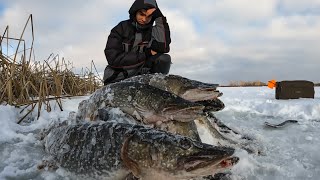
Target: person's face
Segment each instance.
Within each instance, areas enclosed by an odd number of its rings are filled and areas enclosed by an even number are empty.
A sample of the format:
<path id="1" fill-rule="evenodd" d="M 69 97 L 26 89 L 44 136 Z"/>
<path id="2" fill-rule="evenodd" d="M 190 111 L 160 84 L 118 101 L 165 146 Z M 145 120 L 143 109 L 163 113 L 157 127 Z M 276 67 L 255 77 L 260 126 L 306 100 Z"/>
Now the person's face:
<path id="1" fill-rule="evenodd" d="M 150 14 L 146 11 L 148 10 L 141 9 L 143 10 L 139 10 L 136 14 L 136 19 L 139 24 L 142 25 L 148 24 L 151 20 L 152 18 L 152 14 Z"/>

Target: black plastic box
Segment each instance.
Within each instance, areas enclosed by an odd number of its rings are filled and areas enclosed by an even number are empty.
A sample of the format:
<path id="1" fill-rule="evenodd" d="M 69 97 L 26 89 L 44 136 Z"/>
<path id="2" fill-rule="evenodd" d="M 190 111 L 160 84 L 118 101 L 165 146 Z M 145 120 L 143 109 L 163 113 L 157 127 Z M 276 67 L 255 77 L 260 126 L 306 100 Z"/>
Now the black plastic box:
<path id="1" fill-rule="evenodd" d="M 276 85 L 276 89 L 275 98 L 278 99 L 289 99 L 308 98 L 314 98 L 315 91 L 314 88 L 314 83 L 309 81 L 301 80 L 295 80 L 293 81 L 285 81 L 277 82 Z"/>

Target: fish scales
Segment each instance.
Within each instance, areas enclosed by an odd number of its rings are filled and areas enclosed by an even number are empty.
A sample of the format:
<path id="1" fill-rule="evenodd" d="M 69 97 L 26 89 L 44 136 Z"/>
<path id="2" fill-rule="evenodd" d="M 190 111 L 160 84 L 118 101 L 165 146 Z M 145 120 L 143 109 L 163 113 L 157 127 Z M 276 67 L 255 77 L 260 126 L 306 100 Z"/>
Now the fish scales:
<path id="1" fill-rule="evenodd" d="M 47 151 L 55 156 L 61 166 L 74 167 L 75 172 L 79 173 L 91 171 L 100 166 L 104 166 L 104 170 L 111 170 L 111 167 L 118 168 L 123 165 L 121 163 L 117 164 L 120 160 L 120 149 L 125 138 L 131 135 L 144 142 L 154 143 L 154 147 L 161 147 L 163 143 L 171 142 L 172 143 L 178 143 L 185 138 L 182 137 L 178 139 L 169 134 L 164 133 L 137 125 L 121 124 L 105 123 L 101 125 L 95 124 L 76 125 L 65 127 L 65 126 L 52 130 L 46 139 L 52 138 L 50 136 L 56 137 L 54 141 L 47 141 L 46 148 Z M 97 136 L 95 145 L 91 143 L 93 133 Z M 108 159 L 108 165 L 103 163 L 99 163 L 101 159 Z M 71 147 L 69 150 L 63 150 L 65 145 Z M 108 148 L 105 148 L 107 143 L 112 145 Z M 79 164 L 76 162 L 84 162 Z M 62 137 L 61 134 L 65 134 Z M 92 153 L 94 152 L 100 152 L 98 153 Z"/>
<path id="2" fill-rule="evenodd" d="M 101 176 L 111 178 L 118 172 L 122 173 L 119 177 L 124 177 L 133 171 L 139 176 L 140 172 L 135 172 L 133 167 L 129 165 L 140 166 L 138 167 L 144 171 L 140 177 L 147 177 L 150 171 L 160 174 L 171 174 L 173 176 L 182 176 L 186 173 L 190 173 L 188 168 L 192 167 L 194 171 L 198 168 L 207 167 L 208 172 L 201 170 L 194 174 L 201 173 L 211 173 L 213 167 L 209 167 L 211 161 L 217 163 L 217 169 L 220 168 L 219 162 L 229 157 L 234 153 L 234 149 L 225 147 L 217 147 L 194 141 L 187 137 L 172 134 L 159 130 L 138 125 L 109 122 L 92 124 L 92 123 L 65 126 L 60 126 L 52 129 L 45 139 L 45 150 L 57 161 L 59 166 L 66 168 L 68 170 L 77 174 L 84 174 L 93 176 Z M 203 160 L 203 166 L 197 166 L 193 168 L 196 161 L 198 163 Z M 230 160 L 236 163 L 238 159 Z M 180 174 L 175 172 L 180 170 Z M 132 163 L 131 158 L 135 160 Z"/>

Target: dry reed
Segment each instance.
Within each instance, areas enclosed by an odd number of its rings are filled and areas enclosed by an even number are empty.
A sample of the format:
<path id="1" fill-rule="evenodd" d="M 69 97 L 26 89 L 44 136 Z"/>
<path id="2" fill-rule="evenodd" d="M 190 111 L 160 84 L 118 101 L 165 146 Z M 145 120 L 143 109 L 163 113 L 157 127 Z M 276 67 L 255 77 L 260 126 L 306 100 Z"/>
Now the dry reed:
<path id="1" fill-rule="evenodd" d="M 48 59 L 43 62 L 32 60 L 34 57 L 34 48 L 33 50 L 34 36 L 32 15 L 30 15 L 25 25 L 22 33 L 19 39 L 15 38 L 9 37 L 9 26 L 7 26 L 2 36 L 0 34 L 0 104 L 7 104 L 18 107 L 24 107 L 21 112 L 28 108 L 27 113 L 24 112 L 23 117 L 17 122 L 19 123 L 38 107 L 38 119 L 40 115 L 41 108 L 45 108 L 47 111 L 51 111 L 51 107 L 49 101 L 55 100 L 61 111 L 63 110 L 61 98 L 86 95 L 93 92 L 102 85 L 100 79 L 93 73 L 92 68 L 94 64 L 92 60 L 90 70 L 87 68 L 79 74 L 76 74 L 72 71 L 73 67 L 71 63 L 64 60 L 64 58 L 60 59 L 58 55 L 51 54 Z M 13 58 L 4 54 L 2 51 L 2 42 L 6 41 L 7 51 L 9 47 L 9 41 L 19 41 Z M 31 26 L 32 38 L 31 47 L 27 48 L 24 38 L 24 33 L 28 24 Z M 23 44 L 23 51 L 18 52 L 21 44 Z M 17 60 L 19 54 L 22 54 L 20 60 Z"/>

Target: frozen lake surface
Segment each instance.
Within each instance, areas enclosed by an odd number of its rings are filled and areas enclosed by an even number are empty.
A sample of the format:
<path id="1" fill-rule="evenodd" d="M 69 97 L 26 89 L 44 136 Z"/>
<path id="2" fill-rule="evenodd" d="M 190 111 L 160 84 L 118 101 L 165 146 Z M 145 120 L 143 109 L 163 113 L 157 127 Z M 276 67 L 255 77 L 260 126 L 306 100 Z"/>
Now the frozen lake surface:
<path id="1" fill-rule="evenodd" d="M 236 151 L 236 155 L 240 157 L 240 161 L 232 170 L 232 179 L 238 179 L 285 180 L 289 179 L 299 180 L 303 179 L 318 180 L 320 176 L 320 130 L 320 88 L 316 87 L 315 99 L 277 100 L 274 97 L 274 91 L 265 87 L 219 87 L 218 89 L 224 94 L 220 99 L 225 103 L 226 107 L 222 111 L 214 113 L 220 120 L 230 127 L 242 133 L 255 138 L 262 144 L 265 150 L 264 155 L 260 156 L 249 154 L 245 151 L 240 149 Z M 78 179 L 75 176 L 68 173 L 61 168 L 54 172 L 44 171 L 38 171 L 37 166 L 41 161 L 45 155 L 41 142 L 37 138 L 38 132 L 52 121 L 62 121 L 67 119 L 70 111 L 77 111 L 78 103 L 87 97 L 80 97 L 82 98 L 63 99 L 64 112 L 60 112 L 59 108 L 56 105 L 50 113 L 43 111 L 39 120 L 23 124 L 23 126 L 16 124 L 20 110 L 10 106 L 0 106 L 0 115 L 1 119 L 0 134 L 0 179 L 44 179 L 48 180 L 61 179 Z M 263 125 L 265 121 L 275 123 L 279 123 L 288 119 L 298 120 L 298 124 L 290 124 L 282 128 L 276 129 L 267 128 Z M 205 138 L 207 134 L 200 134 Z"/>

